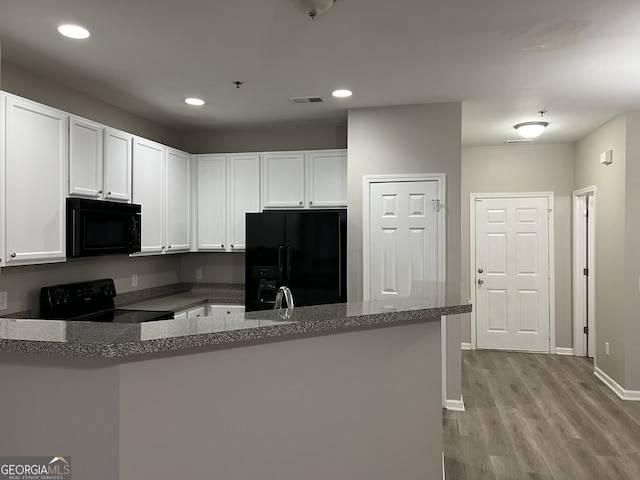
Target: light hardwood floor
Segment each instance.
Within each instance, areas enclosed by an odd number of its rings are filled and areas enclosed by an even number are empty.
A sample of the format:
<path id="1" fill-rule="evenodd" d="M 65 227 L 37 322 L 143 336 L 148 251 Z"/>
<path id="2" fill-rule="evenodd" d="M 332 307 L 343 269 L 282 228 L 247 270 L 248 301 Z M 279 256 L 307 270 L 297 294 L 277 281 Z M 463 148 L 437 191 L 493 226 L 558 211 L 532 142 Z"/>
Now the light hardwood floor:
<path id="1" fill-rule="evenodd" d="M 640 402 L 622 401 L 593 374 L 593 363 L 589 359 L 577 357 L 490 351 L 464 351 L 462 384 L 465 412 L 443 411 L 446 480 L 483 479 L 494 480 L 545 479 L 566 480 L 640 480 Z"/>

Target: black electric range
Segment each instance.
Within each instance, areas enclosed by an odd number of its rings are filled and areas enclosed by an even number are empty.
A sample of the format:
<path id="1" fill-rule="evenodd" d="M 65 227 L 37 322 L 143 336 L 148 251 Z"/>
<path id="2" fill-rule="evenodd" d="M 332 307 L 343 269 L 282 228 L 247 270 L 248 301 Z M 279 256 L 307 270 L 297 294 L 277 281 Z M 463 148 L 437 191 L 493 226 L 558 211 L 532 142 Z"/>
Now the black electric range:
<path id="1" fill-rule="evenodd" d="M 96 280 L 42 287 L 40 293 L 40 317 L 46 319 L 55 319 L 73 321 L 123 323 L 139 323 L 151 321 L 171 319 L 175 316 L 173 311 L 160 311 L 116 309 L 114 303 L 114 299 L 116 295 L 115 285 L 113 279 Z"/>

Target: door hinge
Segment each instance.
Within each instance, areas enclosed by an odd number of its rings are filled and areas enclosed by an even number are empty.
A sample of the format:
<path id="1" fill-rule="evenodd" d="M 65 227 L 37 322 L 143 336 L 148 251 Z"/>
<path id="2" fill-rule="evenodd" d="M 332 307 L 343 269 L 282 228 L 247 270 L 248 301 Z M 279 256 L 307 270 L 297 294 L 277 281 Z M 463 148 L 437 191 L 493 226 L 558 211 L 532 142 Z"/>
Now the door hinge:
<path id="1" fill-rule="evenodd" d="M 589 270 L 588 268 L 584 268 L 583 270 L 583 274 L 584 276 L 588 276 L 589 274 Z"/>
<path id="2" fill-rule="evenodd" d="M 585 334 L 589 334 L 589 327 L 587 326 L 586 325 L 583 329 L 583 333 Z"/>

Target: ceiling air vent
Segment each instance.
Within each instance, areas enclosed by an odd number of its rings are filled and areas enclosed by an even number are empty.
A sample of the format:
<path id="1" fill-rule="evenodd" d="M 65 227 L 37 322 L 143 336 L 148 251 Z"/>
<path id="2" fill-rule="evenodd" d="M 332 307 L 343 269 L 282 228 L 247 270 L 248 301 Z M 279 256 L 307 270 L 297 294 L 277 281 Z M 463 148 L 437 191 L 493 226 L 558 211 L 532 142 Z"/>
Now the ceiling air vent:
<path id="1" fill-rule="evenodd" d="M 506 144 L 514 144 L 529 143 L 533 140 L 531 139 L 510 139 L 505 141 Z"/>
<path id="2" fill-rule="evenodd" d="M 326 103 L 326 99 L 324 97 L 318 96 L 313 96 L 309 97 L 289 97 L 289 101 L 292 103 L 297 104 L 320 103 Z"/>

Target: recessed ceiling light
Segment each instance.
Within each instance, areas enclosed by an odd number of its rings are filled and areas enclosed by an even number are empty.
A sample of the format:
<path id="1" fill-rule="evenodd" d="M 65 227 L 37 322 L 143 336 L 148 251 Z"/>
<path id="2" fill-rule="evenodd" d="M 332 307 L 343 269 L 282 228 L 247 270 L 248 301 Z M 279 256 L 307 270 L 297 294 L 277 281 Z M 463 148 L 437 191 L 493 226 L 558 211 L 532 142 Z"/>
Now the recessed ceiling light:
<path id="1" fill-rule="evenodd" d="M 57 29 L 59 33 L 69 38 L 76 39 L 84 39 L 88 38 L 91 34 L 87 29 L 78 25 L 66 24 L 58 25 Z"/>
<path id="2" fill-rule="evenodd" d="M 332 95 L 335 97 L 341 97 L 339 98 L 349 97 L 352 95 L 352 91 L 345 89 L 344 89 L 333 90 Z"/>
<path id="3" fill-rule="evenodd" d="M 192 98 L 187 98 L 184 100 L 186 104 L 197 106 L 201 106 L 205 104 L 205 103 L 202 99 L 196 98 L 190 97 Z"/>

